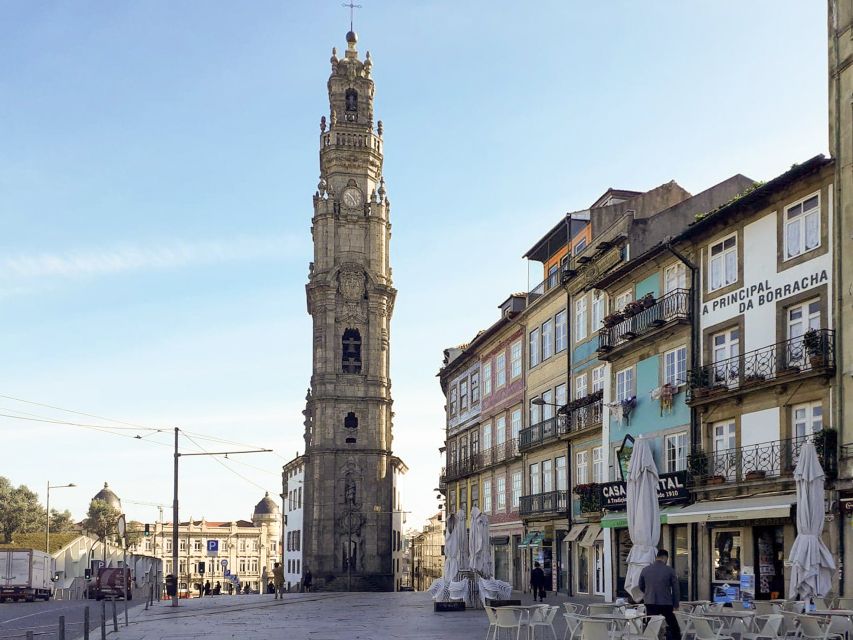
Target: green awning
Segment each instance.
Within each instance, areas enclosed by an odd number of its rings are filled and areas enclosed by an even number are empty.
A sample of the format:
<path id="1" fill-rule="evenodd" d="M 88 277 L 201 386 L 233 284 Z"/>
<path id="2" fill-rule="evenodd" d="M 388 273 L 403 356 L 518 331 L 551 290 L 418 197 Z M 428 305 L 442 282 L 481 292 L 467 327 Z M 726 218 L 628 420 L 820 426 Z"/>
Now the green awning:
<path id="1" fill-rule="evenodd" d="M 533 546 L 539 546 L 542 542 L 544 536 L 542 532 L 537 531 L 533 531 L 526 534 L 518 548 L 525 548 Z"/>
<path id="2" fill-rule="evenodd" d="M 614 528 L 628 528 L 627 514 L 625 511 L 607 513 L 603 516 L 600 522 L 600 526 L 605 529 Z M 676 511 L 680 511 L 680 507 L 661 509 L 660 516 L 660 524 L 668 524 L 668 515 Z"/>

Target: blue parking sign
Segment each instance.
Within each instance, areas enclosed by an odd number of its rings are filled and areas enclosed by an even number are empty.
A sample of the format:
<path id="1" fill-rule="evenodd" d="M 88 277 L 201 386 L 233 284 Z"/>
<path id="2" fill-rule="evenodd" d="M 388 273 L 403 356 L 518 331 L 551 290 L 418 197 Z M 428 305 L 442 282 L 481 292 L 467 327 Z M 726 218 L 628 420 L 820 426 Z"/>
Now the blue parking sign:
<path id="1" fill-rule="evenodd" d="M 225 577 L 229 577 L 231 576 L 231 572 L 230 569 L 224 569 L 223 574 Z"/>
<path id="2" fill-rule="evenodd" d="M 217 554 L 219 549 L 219 540 L 207 540 L 207 550 L 208 554 Z"/>

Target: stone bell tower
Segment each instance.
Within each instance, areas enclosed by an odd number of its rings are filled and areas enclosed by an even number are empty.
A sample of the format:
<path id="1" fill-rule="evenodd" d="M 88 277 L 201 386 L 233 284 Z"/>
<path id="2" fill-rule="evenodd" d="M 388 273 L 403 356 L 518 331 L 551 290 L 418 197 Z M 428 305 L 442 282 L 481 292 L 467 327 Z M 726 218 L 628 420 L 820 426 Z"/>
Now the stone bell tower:
<path id="1" fill-rule="evenodd" d="M 329 590 L 393 590 L 394 580 L 392 557 L 395 459 L 392 455 L 392 406 L 389 370 L 390 321 L 396 295 L 389 266 L 390 206 L 382 176 L 383 160 L 382 121 L 374 122 L 374 87 L 370 54 L 359 60 L 356 34 L 352 31 L 346 34 L 347 50 L 341 59 L 333 48 L 328 84 L 329 116 L 320 121 L 320 181 L 313 199 L 312 233 L 315 253 L 306 288 L 308 309 L 313 321 L 313 372 L 305 410 L 305 490 L 303 544 L 303 567 L 311 571 L 315 588 Z"/>

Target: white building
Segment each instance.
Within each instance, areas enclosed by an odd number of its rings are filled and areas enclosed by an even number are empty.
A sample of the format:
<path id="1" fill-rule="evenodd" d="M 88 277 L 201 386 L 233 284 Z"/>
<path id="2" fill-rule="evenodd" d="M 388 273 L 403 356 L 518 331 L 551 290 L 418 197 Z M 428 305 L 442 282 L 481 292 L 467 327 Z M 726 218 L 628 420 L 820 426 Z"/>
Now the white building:
<path id="1" fill-rule="evenodd" d="M 284 555 L 285 587 L 289 589 L 300 587 L 304 570 L 302 550 L 303 520 L 304 462 L 302 456 L 298 456 L 283 466 L 283 492 L 282 496 L 284 501 Z"/>

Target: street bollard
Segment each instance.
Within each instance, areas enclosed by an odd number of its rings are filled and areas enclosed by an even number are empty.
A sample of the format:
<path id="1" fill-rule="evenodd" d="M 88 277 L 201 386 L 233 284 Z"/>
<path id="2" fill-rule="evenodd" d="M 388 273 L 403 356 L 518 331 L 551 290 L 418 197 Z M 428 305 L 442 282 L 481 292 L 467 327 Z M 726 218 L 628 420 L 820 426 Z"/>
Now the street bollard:
<path id="1" fill-rule="evenodd" d="M 118 632 L 117 610 L 115 598 L 112 598 L 112 612 L 113 624 L 114 632 Z"/>
<path id="2" fill-rule="evenodd" d="M 102 599 L 101 604 L 101 640 L 106 640 L 106 601 Z"/>
<path id="3" fill-rule="evenodd" d="M 59 616 L 59 621 L 58 640 L 65 640 L 65 616 Z"/>
<path id="4" fill-rule="evenodd" d="M 90 610 L 88 604 L 84 609 L 84 640 L 89 640 L 90 624 Z"/>

